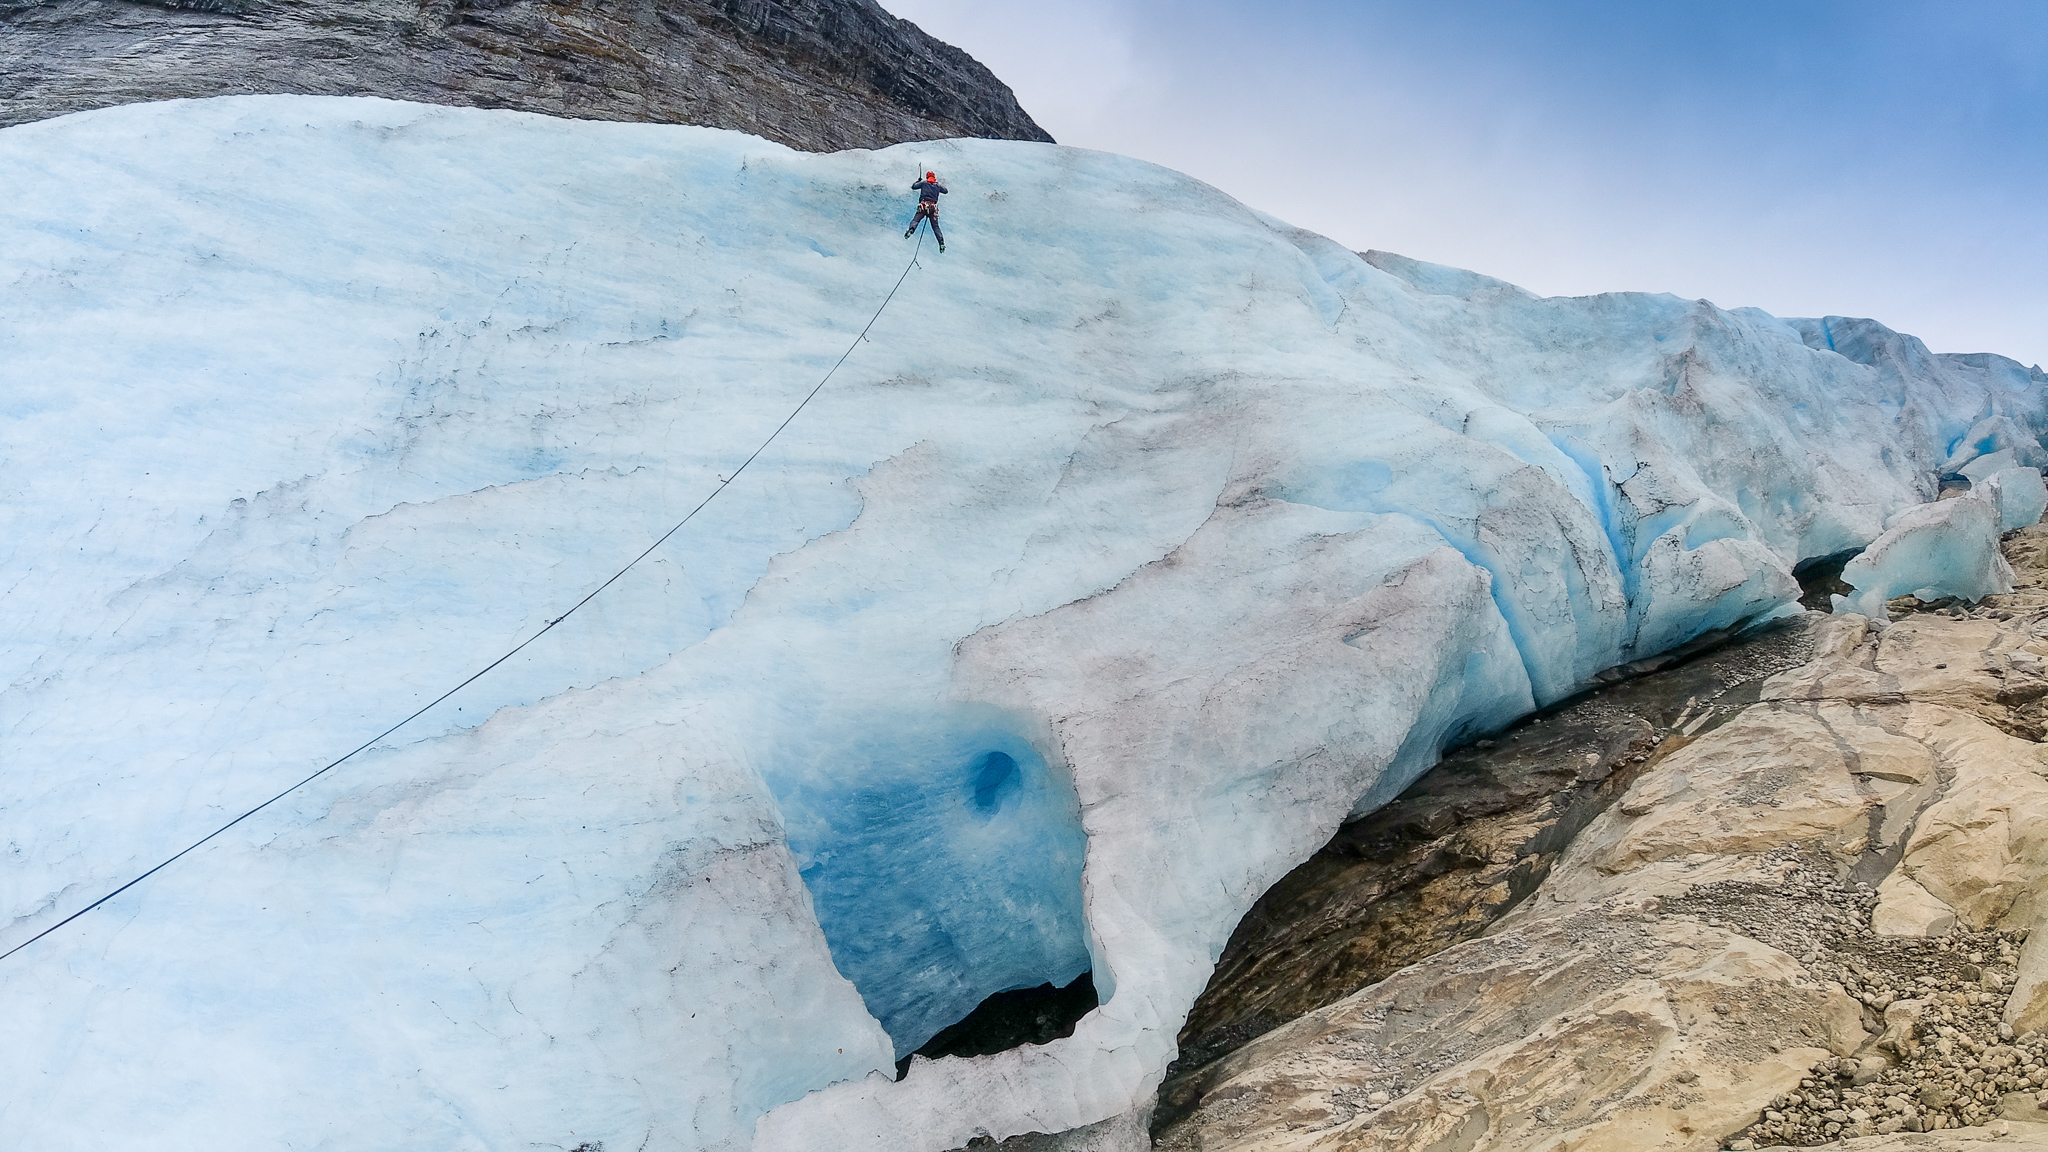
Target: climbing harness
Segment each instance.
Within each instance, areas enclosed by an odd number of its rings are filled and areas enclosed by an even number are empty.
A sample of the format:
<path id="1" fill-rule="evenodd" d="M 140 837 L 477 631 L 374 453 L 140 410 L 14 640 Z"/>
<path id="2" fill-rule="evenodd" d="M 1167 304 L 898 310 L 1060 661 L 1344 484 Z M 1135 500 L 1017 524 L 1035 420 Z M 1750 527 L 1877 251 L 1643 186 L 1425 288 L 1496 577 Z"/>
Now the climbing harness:
<path id="1" fill-rule="evenodd" d="M 918 263 L 923 241 L 921 234 L 911 259 L 874 314 L 826 374 L 745 460 L 721 479 L 708 495 L 677 523 L 595 589 L 558 616 L 547 621 L 541 629 L 435 699 L 382 732 L 294 784 L 242 813 L 192 844 L 82 908 L 0 954 L 0 962 L 117 897 L 198 848 L 385 739 L 505 662 L 573 615 L 677 533 L 721 493 L 764 452 L 818 394 L 862 342 Z"/>
<path id="2" fill-rule="evenodd" d="M 921 230 L 926 221 L 930 223 L 940 252 L 944 252 L 946 246 L 943 239 L 937 239 L 938 225 L 935 205 L 920 204 L 910 230 L 905 233 L 906 238 L 918 233 L 921 246 Z"/>

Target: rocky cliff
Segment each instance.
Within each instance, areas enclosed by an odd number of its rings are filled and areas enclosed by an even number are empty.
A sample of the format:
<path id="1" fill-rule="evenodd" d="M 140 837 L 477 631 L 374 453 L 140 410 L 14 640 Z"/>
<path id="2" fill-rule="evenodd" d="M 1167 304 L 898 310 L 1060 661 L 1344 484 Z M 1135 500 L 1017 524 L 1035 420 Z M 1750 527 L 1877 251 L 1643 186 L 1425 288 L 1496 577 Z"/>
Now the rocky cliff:
<path id="1" fill-rule="evenodd" d="M 252 93 L 385 96 L 434 103 L 512 109 L 587 119 L 683 123 L 738 129 L 807 150 L 824 151 L 953 137 L 1050 141 L 1002 82 L 975 60 L 866 0 L 562 0 L 374 0 L 341 4 L 296 0 L 52 0 L 0 2 L 0 126 L 137 101 Z"/>

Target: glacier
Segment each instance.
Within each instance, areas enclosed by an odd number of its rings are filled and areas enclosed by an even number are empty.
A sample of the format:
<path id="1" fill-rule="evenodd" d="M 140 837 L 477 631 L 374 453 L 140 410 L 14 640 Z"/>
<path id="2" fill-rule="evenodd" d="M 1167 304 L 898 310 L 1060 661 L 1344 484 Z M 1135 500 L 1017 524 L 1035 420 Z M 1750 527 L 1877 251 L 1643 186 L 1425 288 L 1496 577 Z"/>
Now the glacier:
<path id="1" fill-rule="evenodd" d="M 1384 804 L 1452 745 L 1571 694 L 1605 668 L 1796 608 L 1795 565 L 1864 546 L 1932 504 L 1939 477 L 1978 467 L 1977 519 L 2023 517 L 2039 489 L 2048 376 L 1995 355 L 1943 355 L 1867 319 L 1790 319 L 1650 293 L 1545 299 L 1490 277 L 1336 245 L 1155 165 L 1053 145 L 962 140 L 812 156 L 736 133 L 338 98 L 237 97 L 114 108 L 0 130 L 0 582 L 7 610 L 0 699 L 0 951 L 25 940 L 456 684 L 587 594 L 739 465 L 846 348 L 910 257 L 908 181 L 929 166 L 949 182 L 947 255 L 929 250 L 829 389 L 689 528 L 559 628 L 412 726 L 1 965 L 0 1127 L 33 1148 L 950 1149 L 970 1139 L 1141 1118 L 1216 955 L 1250 904 L 1353 813 Z M 893 1063 L 989 994 L 1087 973 L 1103 998 L 1067 1038 L 987 1056 Z"/>

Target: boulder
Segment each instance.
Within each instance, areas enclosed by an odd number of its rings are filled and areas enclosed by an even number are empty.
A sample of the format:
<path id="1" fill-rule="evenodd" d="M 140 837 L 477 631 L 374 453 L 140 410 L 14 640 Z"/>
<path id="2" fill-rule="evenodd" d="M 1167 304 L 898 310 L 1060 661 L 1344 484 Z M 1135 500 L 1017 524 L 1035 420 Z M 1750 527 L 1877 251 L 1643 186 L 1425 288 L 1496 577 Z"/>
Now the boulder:
<path id="1" fill-rule="evenodd" d="M 1879 904 L 1873 915 L 1873 929 L 1880 934 L 1902 936 L 1938 936 L 1955 927 L 1957 921 L 1954 911 L 1908 877 L 1895 872 L 1884 880 L 1879 889 Z"/>

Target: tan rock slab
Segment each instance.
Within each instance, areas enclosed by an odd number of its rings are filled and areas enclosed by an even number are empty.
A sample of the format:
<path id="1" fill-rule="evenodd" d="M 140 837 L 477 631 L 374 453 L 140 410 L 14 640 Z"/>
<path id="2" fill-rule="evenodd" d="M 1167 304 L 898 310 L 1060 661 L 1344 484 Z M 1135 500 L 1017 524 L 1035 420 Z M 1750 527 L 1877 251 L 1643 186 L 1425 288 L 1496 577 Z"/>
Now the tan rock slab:
<path id="1" fill-rule="evenodd" d="M 1909 708 L 1903 729 L 1937 752 L 1955 776 L 1944 794 L 1918 819 L 1897 872 L 1955 911 L 1961 921 L 1973 927 L 2032 928 L 2048 905 L 2048 781 L 2039 774 L 2038 744 L 2014 738 L 1971 713 L 1917 704 Z"/>
<path id="2" fill-rule="evenodd" d="M 2048 1152 L 2048 1124 L 1999 1121 L 1989 1125 L 1958 1128 L 1923 1134 L 1906 1132 L 1856 1138 L 1831 1143 L 1826 1147 L 1854 1152 Z"/>
<path id="3" fill-rule="evenodd" d="M 1841 993 L 1808 980 L 1792 958 L 1745 937 L 1685 920 L 1581 912 L 1547 921 L 1540 932 L 1502 934 L 1458 946 L 1276 1031 L 1205 1070 L 1183 1087 L 1197 1107 L 1163 1133 L 1159 1148 L 1206 1152 L 1403 1152 L 1423 1148 L 1579 1150 L 1583 1152 L 1714 1149 L 1827 1053 L 1808 1037 L 1827 1034 L 1831 1023 L 1855 1031 L 1837 1039 L 1845 1048 L 1863 1041 L 1857 1012 Z"/>
<path id="4" fill-rule="evenodd" d="M 1930 894 L 1918 883 L 1895 871 L 1879 885 L 1879 903 L 1873 914 L 1872 928 L 1881 935 L 1907 936 L 1938 936 L 1954 928 L 1958 920 L 1954 910 Z"/>
<path id="5" fill-rule="evenodd" d="M 2016 970 L 2014 987 L 2006 1003 L 2003 1019 L 2017 1033 L 2048 1029 L 2048 931 L 2035 930 L 2029 937 L 2021 950 Z"/>
<path id="6" fill-rule="evenodd" d="M 1615 807 L 1594 820 L 1568 850 L 1551 879 L 1555 891 L 1596 899 L 1611 895 L 1606 886 L 1574 873 L 1589 870 L 1602 876 L 1630 875 L 1630 891 L 1644 892 L 1642 867 L 1675 860 L 1747 858 L 1790 843 L 1818 843 L 1850 856 L 1883 846 L 1905 833 L 1918 798 L 1936 786 L 1936 756 L 1923 743 L 1888 732 L 1869 712 L 1844 703 L 1761 703 L 1664 758 L 1638 779 Z"/>

